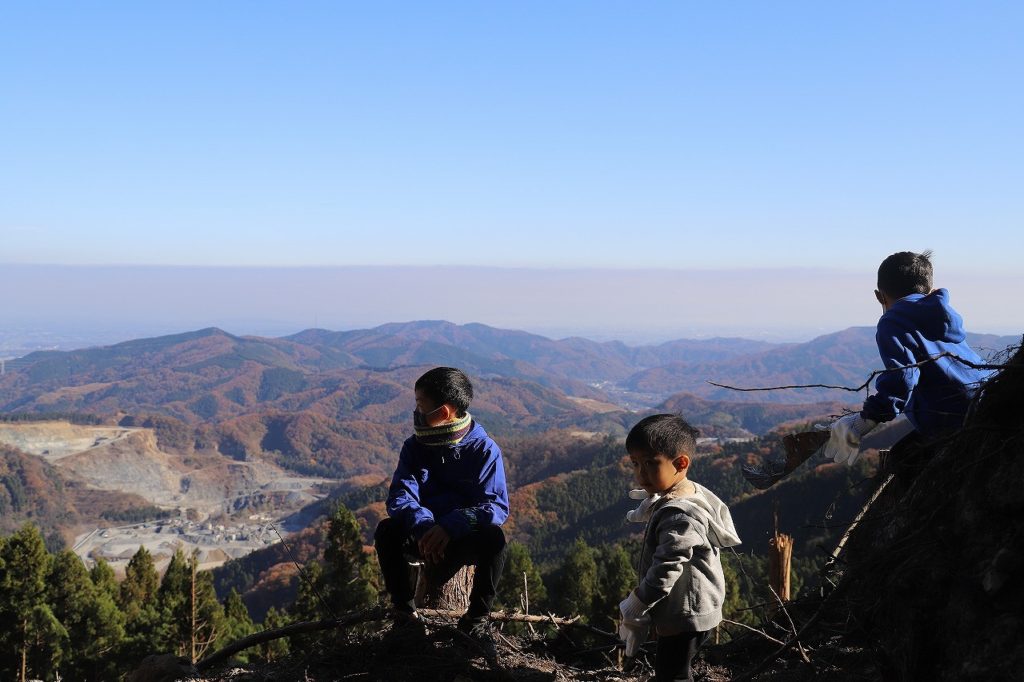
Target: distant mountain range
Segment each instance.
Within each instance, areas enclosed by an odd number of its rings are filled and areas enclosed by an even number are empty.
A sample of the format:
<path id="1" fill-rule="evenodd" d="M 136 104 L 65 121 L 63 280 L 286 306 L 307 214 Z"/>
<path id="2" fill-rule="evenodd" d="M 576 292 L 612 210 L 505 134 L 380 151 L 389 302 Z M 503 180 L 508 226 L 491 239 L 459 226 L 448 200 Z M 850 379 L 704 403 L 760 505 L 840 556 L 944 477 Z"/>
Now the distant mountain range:
<path id="1" fill-rule="evenodd" d="M 7 363 L 8 374 L 0 379 L 0 411 L 56 410 L 73 411 L 155 410 L 193 422 L 237 416 L 264 409 L 312 409 L 332 417 L 391 399 L 408 387 L 412 368 L 446 364 L 459 366 L 480 380 L 518 380 L 546 388 L 530 398 L 548 404 L 538 417 L 574 409 L 568 398 L 632 406 L 655 406 L 678 392 L 721 401 L 795 403 L 839 400 L 857 402 L 851 393 L 824 389 L 806 389 L 746 394 L 710 385 L 709 381 L 739 387 L 759 387 L 799 384 L 859 385 L 880 365 L 871 328 L 852 328 L 803 343 L 777 344 L 731 338 L 674 341 L 654 346 L 628 346 L 619 342 L 596 342 L 580 338 L 554 340 L 538 335 L 475 324 L 459 325 L 441 321 L 420 321 L 345 332 L 310 329 L 285 338 L 238 337 L 215 328 L 82 350 L 35 352 Z M 1021 341 L 1017 336 L 969 335 L 973 346 L 993 352 Z"/>
<path id="2" fill-rule="evenodd" d="M 622 436 L 643 412 L 657 409 L 682 412 L 708 436 L 749 436 L 765 433 L 778 425 L 838 413 L 862 399 L 855 393 L 817 389 L 744 393 L 712 386 L 708 380 L 744 387 L 813 383 L 857 386 L 878 365 L 871 329 L 853 328 L 800 344 L 776 344 L 740 339 L 679 340 L 654 346 L 631 347 L 617 342 L 599 343 L 579 338 L 559 340 L 477 324 L 457 325 L 441 321 L 421 321 L 347 332 L 311 329 L 286 338 L 239 337 L 213 328 L 74 351 L 39 351 L 9 362 L 0 381 L 0 415 L 95 414 L 106 423 L 153 427 L 161 448 L 187 456 L 201 451 L 240 460 L 264 459 L 303 474 L 345 479 L 388 475 L 403 440 L 408 436 L 414 378 L 432 365 L 462 366 L 475 380 L 478 396 L 471 410 L 494 435 L 544 434 L 554 430 Z M 982 335 L 971 338 L 978 348 L 1000 349 L 1017 339 Z"/>

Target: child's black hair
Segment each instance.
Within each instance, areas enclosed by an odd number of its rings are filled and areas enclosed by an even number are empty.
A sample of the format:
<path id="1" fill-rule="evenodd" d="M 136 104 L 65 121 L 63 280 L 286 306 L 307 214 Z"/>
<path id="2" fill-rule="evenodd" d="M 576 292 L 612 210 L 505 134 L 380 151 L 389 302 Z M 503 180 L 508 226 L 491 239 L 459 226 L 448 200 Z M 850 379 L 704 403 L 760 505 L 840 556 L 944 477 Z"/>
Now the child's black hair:
<path id="1" fill-rule="evenodd" d="M 902 298 L 914 293 L 927 294 L 931 292 L 933 281 L 933 269 L 931 261 L 932 252 L 927 250 L 919 254 L 912 252 L 899 252 L 886 257 L 879 266 L 877 286 L 878 290 L 887 295 L 894 298 Z"/>
<path id="2" fill-rule="evenodd" d="M 448 367 L 437 367 L 423 374 L 415 383 L 414 388 L 420 391 L 429 399 L 438 406 L 448 403 L 456 408 L 457 416 L 464 417 L 473 397 L 473 387 L 468 377 L 459 369 Z"/>
<path id="3" fill-rule="evenodd" d="M 700 432 L 688 423 L 684 418 L 676 414 L 658 414 L 644 418 L 632 428 L 626 438 L 625 447 L 627 452 L 649 455 L 661 454 L 671 458 L 682 454 L 693 455 L 696 449 L 696 440 Z"/>

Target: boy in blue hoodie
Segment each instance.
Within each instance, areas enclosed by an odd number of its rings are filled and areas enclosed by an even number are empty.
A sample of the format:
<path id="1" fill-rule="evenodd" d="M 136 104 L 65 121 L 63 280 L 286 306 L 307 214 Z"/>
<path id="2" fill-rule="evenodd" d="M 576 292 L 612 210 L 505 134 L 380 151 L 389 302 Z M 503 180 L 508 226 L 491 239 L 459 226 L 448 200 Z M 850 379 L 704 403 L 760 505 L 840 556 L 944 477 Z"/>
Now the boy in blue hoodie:
<path id="1" fill-rule="evenodd" d="M 423 559 L 439 585 L 445 583 L 464 565 L 476 565 L 468 609 L 457 627 L 493 650 L 488 618 L 504 563 L 506 541 L 501 527 L 510 511 L 501 450 L 467 411 L 473 397 L 473 387 L 467 376 L 457 368 L 439 367 L 426 372 L 415 382 L 414 434 L 403 445 L 390 487 L 386 507 L 389 517 L 381 520 L 375 532 L 375 545 L 386 588 L 392 599 L 395 625 L 415 623 L 422 627 L 422 620 L 416 610 L 405 554 L 410 553 Z"/>
<path id="2" fill-rule="evenodd" d="M 901 252 L 890 255 L 879 266 L 875 296 L 884 311 L 877 325 L 876 340 L 885 371 L 875 381 L 876 393 L 866 399 L 860 412 L 845 416 L 834 423 L 826 451 L 835 461 L 852 464 L 858 456 L 860 440 L 879 423 L 889 421 L 903 412 L 916 430 L 895 445 L 890 454 L 895 469 L 911 476 L 918 465 L 914 462 L 921 445 L 961 427 L 974 394 L 991 373 L 964 363 L 982 364 L 984 360 L 967 344 L 962 318 L 949 304 L 949 292 L 945 289 L 933 289 L 933 272 L 930 250 L 922 253 Z M 936 357 L 949 352 L 957 357 Z"/>
<path id="3" fill-rule="evenodd" d="M 625 641 L 627 657 L 634 657 L 653 626 L 658 635 L 654 669 L 656 682 L 691 681 L 691 662 L 712 631 L 721 622 L 726 586 L 720 555 L 723 548 L 740 544 L 728 507 L 711 491 L 687 478 L 699 433 L 678 415 L 658 414 L 643 419 L 632 428 L 626 439 L 626 447 L 637 482 L 649 496 L 650 503 L 642 504 L 630 520 L 646 522 L 638 564 L 638 586 L 620 603 L 621 621 L 619 635 Z"/>

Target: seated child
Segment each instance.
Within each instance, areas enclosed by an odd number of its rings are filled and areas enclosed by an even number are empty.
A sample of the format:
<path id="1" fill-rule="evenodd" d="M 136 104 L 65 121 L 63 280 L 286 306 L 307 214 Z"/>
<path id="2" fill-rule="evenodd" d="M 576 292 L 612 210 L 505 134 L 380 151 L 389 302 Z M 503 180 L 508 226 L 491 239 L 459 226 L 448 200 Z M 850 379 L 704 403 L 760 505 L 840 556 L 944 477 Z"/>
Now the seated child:
<path id="1" fill-rule="evenodd" d="M 929 250 L 923 253 L 901 252 L 890 255 L 879 265 L 875 297 L 884 310 L 876 328 L 876 341 L 881 359 L 887 371 L 879 375 L 875 382 L 876 392 L 865 400 L 861 411 L 841 418 L 833 424 L 826 454 L 838 462 L 854 463 L 858 455 L 860 440 L 879 423 L 889 421 L 903 412 L 916 430 L 892 448 L 891 457 L 899 459 L 918 445 L 959 428 L 979 387 L 991 374 L 989 370 L 977 369 L 953 357 L 943 357 L 930 362 L 925 361 L 948 352 L 970 363 L 982 365 L 983 361 L 967 343 L 962 318 L 949 304 L 949 292 L 945 289 L 933 289 L 933 270 Z"/>
<path id="2" fill-rule="evenodd" d="M 638 564 L 639 584 L 620 604 L 622 619 L 619 634 L 626 642 L 626 656 L 634 656 L 653 625 L 658 635 L 655 663 L 655 681 L 691 680 L 691 663 L 712 629 L 721 622 L 726 587 L 719 551 L 740 544 L 728 507 L 709 490 L 690 480 L 688 474 L 696 444 L 697 431 L 678 415 L 660 414 L 642 419 L 628 434 L 626 444 L 637 482 L 655 501 L 637 510 L 648 518 Z"/>
<path id="3" fill-rule="evenodd" d="M 386 587 L 392 601 L 396 625 L 423 622 L 416 610 L 404 552 L 410 551 L 422 558 L 440 583 L 447 582 L 463 565 L 476 565 L 468 608 L 458 626 L 493 651 L 488 619 L 504 563 L 506 542 L 501 526 L 510 511 L 501 450 L 467 411 L 474 393 L 468 377 L 456 368 L 440 367 L 427 372 L 415 382 L 414 435 L 404 442 L 385 506 L 390 517 L 381 520 L 375 532 L 375 545 Z"/>

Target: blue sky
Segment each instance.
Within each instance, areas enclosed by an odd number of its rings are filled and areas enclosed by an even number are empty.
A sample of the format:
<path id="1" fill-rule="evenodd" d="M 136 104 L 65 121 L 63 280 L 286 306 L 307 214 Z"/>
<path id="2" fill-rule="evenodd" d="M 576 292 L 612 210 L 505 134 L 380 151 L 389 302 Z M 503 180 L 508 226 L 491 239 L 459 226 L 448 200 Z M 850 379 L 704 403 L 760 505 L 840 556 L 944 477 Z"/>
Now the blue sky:
<path id="1" fill-rule="evenodd" d="M 1024 283 L 1019 257 L 1024 248 L 1024 93 L 1023 4 L 1010 2 L 834 3 L 811 2 L 657 3 L 563 2 L 465 3 L 219 2 L 75 3 L 19 2 L 0 7 L 0 264 L 296 266 L 471 266 L 562 269 L 762 269 L 825 268 L 871 278 L 880 258 L 896 250 L 932 248 L 943 271 L 1002 277 L 1013 286 Z M 975 303 L 998 321 L 998 305 L 981 296 Z M 1024 322 L 1019 303 L 1006 325 Z"/>

